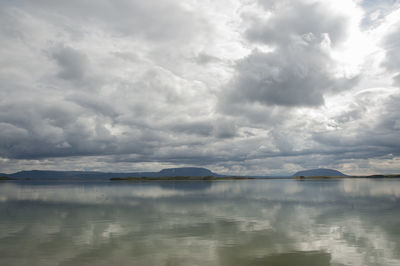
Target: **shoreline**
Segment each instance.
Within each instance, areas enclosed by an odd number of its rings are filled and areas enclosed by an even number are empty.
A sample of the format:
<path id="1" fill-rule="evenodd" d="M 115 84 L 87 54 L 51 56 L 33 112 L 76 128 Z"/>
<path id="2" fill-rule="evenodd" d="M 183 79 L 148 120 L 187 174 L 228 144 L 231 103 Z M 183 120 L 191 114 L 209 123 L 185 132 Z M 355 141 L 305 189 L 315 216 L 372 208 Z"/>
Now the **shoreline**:
<path id="1" fill-rule="evenodd" d="M 306 176 L 284 177 L 253 177 L 231 176 L 222 177 L 206 176 L 202 177 L 190 176 L 162 177 L 123 177 L 101 178 L 70 178 L 25 178 L 17 178 L 4 176 L 0 176 L 0 181 L 58 181 L 123 181 L 140 182 L 163 181 L 227 181 L 250 180 L 295 180 L 299 181 L 312 180 L 328 180 L 351 179 L 400 179 L 400 174 L 395 174 L 393 175 L 380 175 L 358 176 Z"/>

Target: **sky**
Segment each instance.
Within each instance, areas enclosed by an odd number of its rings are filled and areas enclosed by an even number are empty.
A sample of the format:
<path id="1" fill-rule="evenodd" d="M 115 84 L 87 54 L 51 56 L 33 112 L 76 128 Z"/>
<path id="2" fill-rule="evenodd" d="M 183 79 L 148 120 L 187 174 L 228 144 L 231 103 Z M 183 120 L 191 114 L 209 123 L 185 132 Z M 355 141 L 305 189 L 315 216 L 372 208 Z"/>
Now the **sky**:
<path id="1" fill-rule="evenodd" d="M 0 172 L 7 173 L 23 170 L 81 170 L 126 172 L 139 171 L 157 171 L 164 168 L 188 166 L 204 167 L 223 174 L 262 175 L 286 174 L 309 168 L 333 168 L 349 174 L 400 173 L 400 1 L 396 0 L 184 0 L 71 0 L 67 1 L 41 0 L 0 0 Z"/>

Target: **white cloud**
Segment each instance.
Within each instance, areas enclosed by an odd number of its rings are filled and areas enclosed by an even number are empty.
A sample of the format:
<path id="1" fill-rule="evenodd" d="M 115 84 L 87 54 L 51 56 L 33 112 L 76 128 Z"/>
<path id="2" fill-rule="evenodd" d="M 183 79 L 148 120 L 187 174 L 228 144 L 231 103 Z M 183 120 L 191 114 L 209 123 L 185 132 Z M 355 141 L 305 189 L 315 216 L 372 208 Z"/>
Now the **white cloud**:
<path id="1" fill-rule="evenodd" d="M 288 172 L 296 168 L 327 166 L 345 170 L 346 159 L 359 164 L 356 172 L 370 171 L 362 167 L 367 160 L 384 160 L 385 156 L 399 156 L 395 140 L 398 122 L 394 116 L 384 117 L 387 113 L 396 112 L 399 67 L 396 53 L 399 5 L 386 2 L 378 5 L 368 1 L 322 1 L 312 0 L 280 1 L 189 1 L 181 2 L 170 0 L 144 2 L 133 0 L 70 1 L 66 2 L 20 0 L 0 2 L 0 31 L 2 64 L 0 68 L 0 154 L 1 171 L 8 172 L 35 167 L 43 169 L 98 169 L 157 170 L 165 166 L 202 165 L 227 173 L 258 174 Z M 341 136 L 354 153 L 332 145 Z M 380 141 L 375 131 L 383 125 L 386 142 Z M 400 166 L 394 163 L 390 171 L 400 171 Z M 69 163 L 78 156 L 82 164 Z M 319 158 L 310 164 L 309 155 Z"/>

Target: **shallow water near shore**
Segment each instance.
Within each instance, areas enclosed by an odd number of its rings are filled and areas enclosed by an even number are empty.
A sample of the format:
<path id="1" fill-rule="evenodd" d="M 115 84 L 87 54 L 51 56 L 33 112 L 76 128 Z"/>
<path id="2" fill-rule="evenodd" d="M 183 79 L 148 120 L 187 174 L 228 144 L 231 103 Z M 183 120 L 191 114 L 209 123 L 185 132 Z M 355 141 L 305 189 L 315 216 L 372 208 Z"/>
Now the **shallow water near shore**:
<path id="1" fill-rule="evenodd" d="M 400 180 L 378 179 L 340 179 L 336 180 L 267 180 L 160 182 L 32 182 L 14 181 L 0 182 L 0 265 L 253 265 L 400 265 Z"/>

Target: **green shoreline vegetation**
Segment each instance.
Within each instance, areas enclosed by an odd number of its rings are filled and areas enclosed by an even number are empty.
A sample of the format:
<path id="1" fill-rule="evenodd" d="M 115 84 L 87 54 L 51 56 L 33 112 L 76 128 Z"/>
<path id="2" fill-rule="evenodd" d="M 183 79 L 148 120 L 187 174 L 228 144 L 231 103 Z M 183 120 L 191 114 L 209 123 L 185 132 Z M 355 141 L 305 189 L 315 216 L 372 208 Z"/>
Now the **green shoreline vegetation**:
<path id="1" fill-rule="evenodd" d="M 6 181 L 10 180 L 14 180 L 16 179 L 5 176 L 0 176 L 0 181 Z"/>

